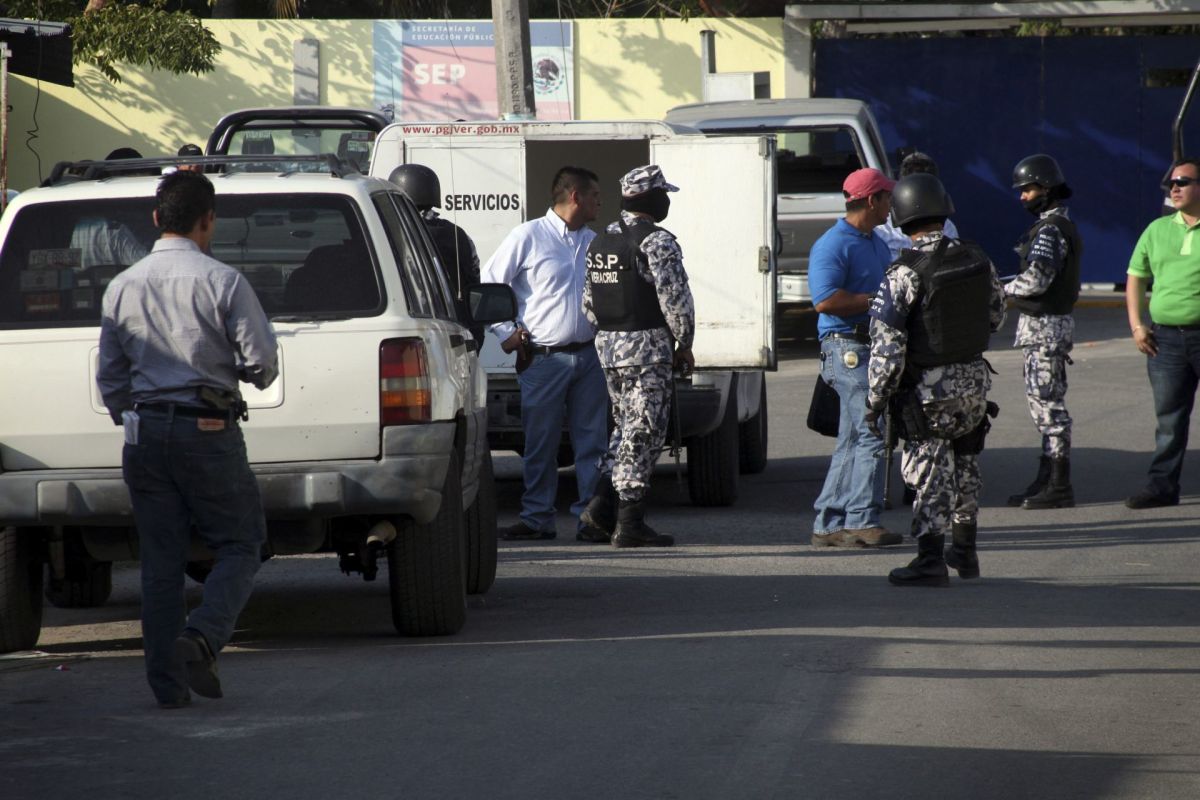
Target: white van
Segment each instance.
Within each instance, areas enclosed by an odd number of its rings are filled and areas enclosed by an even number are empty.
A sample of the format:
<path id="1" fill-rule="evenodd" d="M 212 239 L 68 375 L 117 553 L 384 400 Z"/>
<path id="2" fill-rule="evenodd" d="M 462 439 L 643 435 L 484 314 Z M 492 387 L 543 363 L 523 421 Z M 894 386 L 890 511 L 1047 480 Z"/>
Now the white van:
<path id="1" fill-rule="evenodd" d="M 544 214 L 550 203 L 550 183 L 561 165 L 579 165 L 601 176 L 602 209 L 597 228 L 615 219 L 620 208 L 619 178 L 632 167 L 655 162 L 681 191 L 674 195 L 666 227 L 679 238 L 696 305 L 695 376 L 677 382 L 680 429 L 687 450 L 689 494 L 698 505 L 729 505 L 736 499 L 739 472 L 760 472 L 766 465 L 767 409 L 763 371 L 776 367 L 774 218 L 775 200 L 774 138 L 761 136 L 707 137 L 693 129 L 654 121 L 505 122 L 393 123 L 378 134 L 372 153 L 370 175 L 386 179 L 402 163 L 420 163 L 437 172 L 443 193 L 442 214 L 468 232 L 484 262 L 515 226 Z M 489 437 L 494 449 L 521 449 L 520 397 L 512 357 L 504 354 L 490 335 L 480 356 L 488 373 Z"/>

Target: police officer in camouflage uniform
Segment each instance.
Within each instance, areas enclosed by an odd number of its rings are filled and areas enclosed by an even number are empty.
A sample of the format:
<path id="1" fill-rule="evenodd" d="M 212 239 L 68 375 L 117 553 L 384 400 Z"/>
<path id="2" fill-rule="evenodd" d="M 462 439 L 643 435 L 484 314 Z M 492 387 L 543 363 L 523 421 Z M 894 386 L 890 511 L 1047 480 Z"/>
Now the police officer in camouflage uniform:
<path id="1" fill-rule="evenodd" d="M 691 350 L 695 328 L 694 307 L 680 248 L 673 234 L 656 225 L 667 217 L 671 193 L 679 189 L 666 181 L 658 165 L 647 165 L 633 169 L 621 178 L 622 210 L 619 218 L 589 245 L 587 274 L 582 303 L 584 312 L 597 329 L 595 344 L 605 375 L 615 424 L 608 447 L 599 464 L 601 473 L 596 493 L 580 516 L 584 525 L 577 537 L 587 541 L 606 541 L 609 533 L 615 547 L 671 546 L 675 540 L 669 535 L 657 533 L 644 524 L 644 504 L 653 466 L 667 436 L 673 365 L 686 375 L 695 366 Z"/>
<path id="2" fill-rule="evenodd" d="M 911 531 L 918 543 L 918 555 L 908 566 L 892 570 L 888 581 L 901 586 L 947 586 L 949 564 L 964 578 L 976 578 L 980 573 L 976 550 L 976 521 L 980 480 L 978 458 L 989 423 L 986 395 L 991 383 L 989 367 L 983 357 L 991 334 L 1003 324 L 1005 309 L 1003 290 L 988 256 L 974 244 L 944 236 L 943 224 L 955 207 L 938 178 L 929 174 L 915 174 L 898 181 L 892 196 L 892 216 L 895 223 L 913 242 L 889 268 L 870 308 L 871 353 L 868 368 L 867 422 L 878 435 L 880 417 L 890 412 L 905 441 L 902 460 L 903 481 L 915 490 Z M 952 531 L 952 547 L 944 554 L 945 532 Z"/>
<path id="3" fill-rule="evenodd" d="M 406 164 L 395 168 L 388 179 L 399 186 L 412 200 L 420 212 L 430 236 L 439 254 L 448 281 L 456 299 L 463 301 L 465 288 L 480 282 L 480 262 L 474 243 L 462 228 L 450 221 L 442 218 L 432 209 L 442 205 L 439 179 L 435 172 L 427 166 L 416 164 Z"/>
<path id="4" fill-rule="evenodd" d="M 1079 294 L 1082 241 L 1064 203 L 1072 193 L 1056 160 L 1046 154 L 1036 154 L 1021 160 L 1013 171 L 1013 187 L 1019 189 L 1021 204 L 1038 219 L 1015 248 L 1021 260 L 1021 273 L 1003 289 L 1019 312 L 1015 344 L 1023 349 L 1025 390 L 1032 419 L 1042 436 L 1042 447 L 1037 476 L 1024 491 L 1009 497 L 1008 504 L 1030 510 L 1075 506 L 1070 474 L 1071 419 L 1065 404 L 1067 385 L 1066 369 L 1073 344 L 1074 323 L 1072 311 Z"/>

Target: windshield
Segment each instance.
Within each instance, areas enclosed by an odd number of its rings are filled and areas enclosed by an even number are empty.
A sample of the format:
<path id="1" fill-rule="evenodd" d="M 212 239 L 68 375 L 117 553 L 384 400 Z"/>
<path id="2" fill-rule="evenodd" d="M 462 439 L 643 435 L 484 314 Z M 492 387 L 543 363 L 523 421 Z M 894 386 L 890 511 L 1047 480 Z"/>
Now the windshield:
<path id="1" fill-rule="evenodd" d="M 244 274 L 269 316 L 371 315 L 381 311 L 377 271 L 356 205 L 349 197 L 325 194 L 218 195 L 212 256 Z M 98 326 L 103 291 L 115 276 L 148 253 L 159 236 L 151 221 L 152 198 L 130 198 L 44 203 L 23 207 L 14 217 L 0 255 L 0 328 Z"/>
<path id="2" fill-rule="evenodd" d="M 731 134 L 775 134 L 777 138 L 777 194 L 782 195 L 827 193 L 840 194 L 844 180 L 852 172 L 865 166 L 861 146 L 853 128 L 846 126 L 831 126 L 819 128 L 788 128 L 768 129 L 760 127 L 743 129 L 721 129 L 710 133 Z"/>

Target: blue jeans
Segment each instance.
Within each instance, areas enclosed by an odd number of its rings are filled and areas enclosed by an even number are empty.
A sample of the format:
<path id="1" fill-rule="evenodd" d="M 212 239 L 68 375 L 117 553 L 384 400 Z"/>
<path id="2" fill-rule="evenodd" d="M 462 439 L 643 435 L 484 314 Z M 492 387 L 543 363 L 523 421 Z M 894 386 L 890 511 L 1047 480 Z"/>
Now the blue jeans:
<path id="1" fill-rule="evenodd" d="M 589 346 L 574 353 L 557 353 L 535 356 L 530 366 L 518 376 L 521 392 L 521 411 L 525 442 L 523 461 L 525 490 L 522 499 L 521 520 L 530 528 L 541 531 L 555 531 L 555 500 L 558 485 L 557 456 L 565 420 L 571 439 L 579 498 L 571 507 L 571 513 L 578 517 L 593 493 L 598 479 L 598 463 L 607 446 L 607 387 L 595 349 Z"/>
<path id="2" fill-rule="evenodd" d="M 123 474 L 129 489 L 139 538 L 142 586 L 142 628 L 148 681 L 159 702 L 177 701 L 187 690 L 186 678 L 173 656 L 173 642 L 186 627 L 202 633 L 215 654 L 231 639 L 236 621 L 249 596 L 259 566 L 266 529 L 257 482 L 249 467 L 241 429 L 228 422 L 220 432 L 199 429 L 210 422 L 141 408 L 138 444 L 123 446 Z M 215 557 L 215 564 L 205 583 L 202 603 L 187 615 L 184 591 L 184 571 L 188 557 L 190 533 L 193 526 Z"/>
<path id="3" fill-rule="evenodd" d="M 817 512 L 813 529 L 814 533 L 823 534 L 843 529 L 860 529 L 879 526 L 882 507 L 882 491 L 886 462 L 884 441 L 868 431 L 865 420 L 868 383 L 867 373 L 870 346 L 846 339 L 827 337 L 821 343 L 822 377 L 839 394 L 841 419 L 835 448 L 823 488 L 814 505 Z M 850 352 L 857 361 L 854 367 L 847 366 L 845 358 Z"/>
<path id="4" fill-rule="evenodd" d="M 1147 372 L 1153 395 L 1157 425 L 1155 437 L 1155 450 L 1148 473 L 1148 489 L 1158 494 L 1174 498 L 1179 497 L 1181 472 L 1188 441 L 1190 418 L 1200 377 L 1200 330 L 1187 331 L 1154 324 L 1153 331 L 1159 353 L 1155 357 L 1147 357 Z"/>

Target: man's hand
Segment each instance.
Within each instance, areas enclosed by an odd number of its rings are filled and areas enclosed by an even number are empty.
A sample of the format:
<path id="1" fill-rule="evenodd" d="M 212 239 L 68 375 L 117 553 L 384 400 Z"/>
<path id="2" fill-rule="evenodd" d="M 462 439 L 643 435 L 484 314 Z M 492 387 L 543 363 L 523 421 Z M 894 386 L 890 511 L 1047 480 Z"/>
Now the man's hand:
<path id="1" fill-rule="evenodd" d="M 508 354 L 513 352 L 525 345 L 528 341 L 529 334 L 524 328 L 517 327 L 511 335 L 501 343 L 501 347 L 504 353 Z"/>
<path id="2" fill-rule="evenodd" d="M 695 366 L 695 362 L 693 354 L 690 348 L 680 348 L 675 351 L 673 362 L 673 368 L 679 372 L 681 376 L 686 377 L 692 374 Z"/>
<path id="3" fill-rule="evenodd" d="M 1133 330 L 1133 339 L 1136 346 L 1139 351 L 1148 356 L 1153 357 L 1157 355 L 1157 343 L 1153 333 L 1149 327 L 1144 325 L 1138 325 Z"/>
<path id="4" fill-rule="evenodd" d="M 868 430 L 876 437 L 883 438 L 883 434 L 879 425 L 879 421 L 886 409 L 886 401 L 874 407 L 868 400 L 865 418 Z"/>

